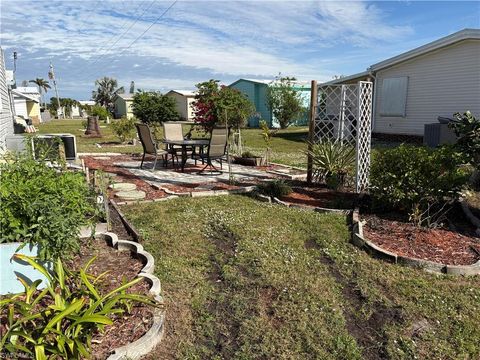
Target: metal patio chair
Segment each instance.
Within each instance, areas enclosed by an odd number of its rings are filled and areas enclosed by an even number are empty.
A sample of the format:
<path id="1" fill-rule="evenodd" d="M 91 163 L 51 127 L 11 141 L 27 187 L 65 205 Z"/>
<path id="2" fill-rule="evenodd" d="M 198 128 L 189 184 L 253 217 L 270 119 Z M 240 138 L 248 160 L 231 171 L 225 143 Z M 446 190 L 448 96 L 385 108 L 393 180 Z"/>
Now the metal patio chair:
<path id="1" fill-rule="evenodd" d="M 206 162 L 205 167 L 198 172 L 201 174 L 208 168 L 210 168 L 210 172 L 211 174 L 213 169 L 215 172 L 222 173 L 223 167 L 223 157 L 225 156 L 226 152 L 228 134 L 228 130 L 225 128 L 214 128 L 211 133 L 210 141 L 207 149 L 206 153 L 196 154 L 195 158 Z M 218 161 L 220 164 L 220 170 L 212 164 L 214 160 Z"/>
<path id="2" fill-rule="evenodd" d="M 138 123 L 136 126 L 138 133 L 143 149 L 143 155 L 141 163 L 140 168 L 143 168 L 143 165 L 146 155 L 153 155 L 155 158 L 152 170 L 156 169 L 156 164 L 158 156 L 162 156 L 165 165 L 167 160 L 166 157 L 168 154 L 166 150 L 158 149 L 153 137 L 151 130 L 148 125 Z"/>

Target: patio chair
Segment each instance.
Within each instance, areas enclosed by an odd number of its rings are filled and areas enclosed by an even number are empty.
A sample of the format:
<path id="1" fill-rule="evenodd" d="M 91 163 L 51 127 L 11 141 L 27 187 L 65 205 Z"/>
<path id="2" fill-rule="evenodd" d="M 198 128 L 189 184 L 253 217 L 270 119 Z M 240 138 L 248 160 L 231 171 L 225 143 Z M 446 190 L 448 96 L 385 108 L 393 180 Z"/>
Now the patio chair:
<path id="1" fill-rule="evenodd" d="M 203 173 L 207 168 L 210 168 L 210 172 L 211 174 L 213 170 L 219 173 L 223 172 L 219 170 L 213 165 L 212 161 L 217 160 L 220 164 L 220 169 L 223 170 L 223 166 L 222 162 L 226 152 L 228 133 L 227 129 L 223 128 L 214 128 L 211 133 L 210 142 L 207 149 L 207 152 L 196 155 L 195 156 L 196 159 L 200 159 L 207 162 L 203 169 L 199 171 L 199 174 Z"/>
<path id="2" fill-rule="evenodd" d="M 164 166 L 166 163 L 166 156 L 168 155 L 166 151 L 161 149 L 158 149 L 155 142 L 151 131 L 147 124 L 136 124 L 137 131 L 143 148 L 143 155 L 140 167 L 142 169 L 146 154 L 153 155 L 155 158 L 153 167 L 153 171 L 156 167 L 156 164 L 158 156 L 162 156 L 164 160 Z"/>
<path id="3" fill-rule="evenodd" d="M 163 122 L 164 138 L 166 140 L 184 140 L 182 124 L 174 122 Z M 172 146 L 167 145 L 165 149 L 167 152 L 167 164 L 168 162 L 168 154 L 172 155 L 172 162 L 173 164 L 176 157 L 178 164 L 178 153 L 182 151 L 182 147 L 174 145 Z M 190 148 L 186 151 L 190 155 L 194 149 Z"/>

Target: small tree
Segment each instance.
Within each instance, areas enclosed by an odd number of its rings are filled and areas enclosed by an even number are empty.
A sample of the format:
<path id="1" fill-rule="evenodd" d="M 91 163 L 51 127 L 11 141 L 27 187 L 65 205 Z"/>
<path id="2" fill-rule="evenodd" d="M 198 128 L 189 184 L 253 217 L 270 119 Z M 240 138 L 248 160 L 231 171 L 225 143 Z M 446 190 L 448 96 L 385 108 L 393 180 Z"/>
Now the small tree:
<path id="1" fill-rule="evenodd" d="M 226 125 L 235 129 L 237 136 L 235 146 L 238 153 L 242 153 L 241 127 L 245 126 L 247 120 L 255 111 L 255 107 L 242 92 L 236 89 L 225 86 L 219 86 L 218 80 L 209 80 L 209 81 L 197 84 L 198 90 L 194 104 L 193 103 L 196 122 L 202 123 L 207 130 L 211 130 L 214 127 L 220 125 Z"/>
<path id="2" fill-rule="evenodd" d="M 180 116 L 176 108 L 176 102 L 174 98 L 164 95 L 159 92 L 140 92 L 135 94 L 133 98 L 132 109 L 135 117 L 144 123 L 151 124 L 156 124 L 168 121 L 175 121 L 179 120 Z"/>
<path id="3" fill-rule="evenodd" d="M 300 92 L 295 89 L 293 85 L 296 80 L 294 77 L 277 77 L 269 86 L 266 93 L 267 105 L 272 112 L 273 116 L 277 119 L 282 129 L 287 128 L 293 121 L 301 116 L 304 111 L 303 103 Z"/>

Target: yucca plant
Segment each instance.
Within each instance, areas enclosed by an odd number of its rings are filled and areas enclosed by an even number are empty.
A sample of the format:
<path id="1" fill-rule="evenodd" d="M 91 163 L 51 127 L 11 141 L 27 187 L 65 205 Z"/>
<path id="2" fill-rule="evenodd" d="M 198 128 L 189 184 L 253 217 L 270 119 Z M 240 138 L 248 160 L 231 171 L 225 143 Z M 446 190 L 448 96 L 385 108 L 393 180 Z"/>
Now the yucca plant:
<path id="1" fill-rule="evenodd" d="M 314 176 L 317 181 L 324 182 L 332 184 L 337 182 L 337 185 L 345 185 L 346 177 L 349 172 L 354 168 L 355 162 L 355 148 L 352 146 L 343 144 L 340 142 L 335 141 L 333 142 L 326 142 L 316 143 L 311 145 L 311 150 L 307 151 L 307 155 L 312 156 Z"/>
<path id="2" fill-rule="evenodd" d="M 34 258 L 16 253 L 14 258 L 26 262 L 47 278 L 47 287 L 41 291 L 37 289 L 42 280 L 28 284 L 23 278 L 18 278 L 25 288 L 25 293 L 15 295 L 9 298 L 0 300 L 0 313 L 4 326 L 4 334 L 1 334 L 0 353 L 14 356 L 21 353 L 27 354 L 36 360 L 53 359 L 77 359 L 90 356 L 90 352 L 92 336 L 97 332 L 103 330 L 105 326 L 113 324 L 111 315 L 129 312 L 134 301 L 156 306 L 153 300 L 144 295 L 127 293 L 126 290 L 142 280 L 138 278 L 126 283 L 104 295 L 99 290 L 98 283 L 108 272 L 103 273 L 96 277 L 86 272 L 95 259 L 94 257 L 76 273 L 65 269 L 60 259 L 57 259 L 52 272 Z"/>

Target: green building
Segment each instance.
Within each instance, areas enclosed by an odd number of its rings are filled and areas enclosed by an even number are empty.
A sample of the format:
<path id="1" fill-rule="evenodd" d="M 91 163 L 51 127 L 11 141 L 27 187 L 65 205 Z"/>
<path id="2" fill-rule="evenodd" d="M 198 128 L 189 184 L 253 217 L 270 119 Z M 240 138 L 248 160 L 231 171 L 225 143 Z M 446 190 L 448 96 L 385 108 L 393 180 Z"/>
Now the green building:
<path id="1" fill-rule="evenodd" d="M 257 114 L 248 120 L 248 127 L 259 127 L 259 120 L 265 120 L 270 127 L 279 127 L 278 122 L 276 121 L 267 105 L 266 94 L 267 89 L 272 80 L 246 79 L 239 79 L 228 86 L 237 89 L 247 96 L 247 97 L 255 106 Z M 303 101 L 304 101 L 305 113 L 301 118 L 294 122 L 294 125 L 300 126 L 308 124 L 308 110 L 310 99 L 310 85 L 302 82 L 297 82 L 294 88 L 301 92 Z"/>

